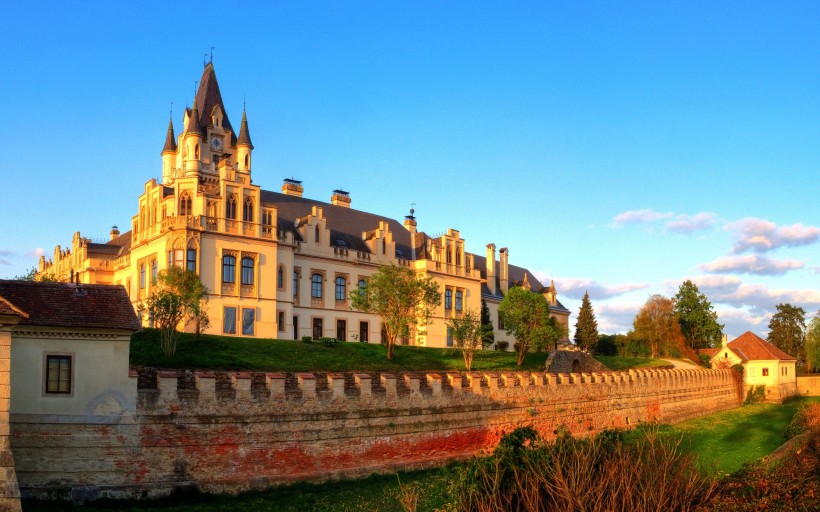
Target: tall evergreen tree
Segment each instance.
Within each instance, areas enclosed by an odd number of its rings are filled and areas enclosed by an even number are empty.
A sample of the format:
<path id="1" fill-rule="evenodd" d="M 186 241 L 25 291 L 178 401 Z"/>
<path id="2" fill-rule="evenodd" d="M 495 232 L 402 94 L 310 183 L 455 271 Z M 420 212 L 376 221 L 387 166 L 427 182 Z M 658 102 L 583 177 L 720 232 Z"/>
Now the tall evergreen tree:
<path id="1" fill-rule="evenodd" d="M 721 346 L 723 325 L 718 323 L 718 317 L 707 297 L 699 291 L 698 287 L 690 280 L 686 280 L 681 285 L 678 292 L 674 298 L 674 309 L 679 321 L 682 332 L 688 345 L 693 349 L 702 348 L 717 347 Z"/>
<path id="2" fill-rule="evenodd" d="M 494 331 L 489 309 L 484 298 L 481 301 L 481 307 L 480 318 L 482 329 L 482 343 L 485 347 L 491 345 L 494 341 Z"/>
<path id="3" fill-rule="evenodd" d="M 776 305 L 777 312 L 773 316 L 768 325 L 770 331 L 766 340 L 771 343 L 788 354 L 797 358 L 799 364 L 805 363 L 805 333 L 806 329 L 805 316 L 805 310 L 801 307 L 796 307 L 787 303 Z"/>
<path id="4" fill-rule="evenodd" d="M 598 336 L 597 323 L 589 297 L 588 292 L 585 292 L 575 327 L 574 342 L 576 346 L 583 350 L 588 351 L 594 350 L 598 340 Z"/>

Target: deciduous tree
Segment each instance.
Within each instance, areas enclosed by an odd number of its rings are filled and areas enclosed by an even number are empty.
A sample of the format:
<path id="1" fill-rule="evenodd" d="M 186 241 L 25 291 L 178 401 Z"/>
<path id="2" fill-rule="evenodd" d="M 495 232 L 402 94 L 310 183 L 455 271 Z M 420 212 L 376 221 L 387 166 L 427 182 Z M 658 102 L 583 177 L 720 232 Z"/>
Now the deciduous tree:
<path id="1" fill-rule="evenodd" d="M 771 343 L 788 354 L 797 358 L 799 364 L 805 362 L 806 356 L 804 348 L 806 324 L 805 321 L 805 310 L 801 307 L 796 307 L 787 303 L 776 305 L 777 312 L 773 316 L 768 325 L 770 330 L 766 341 Z"/>
<path id="2" fill-rule="evenodd" d="M 575 327 L 574 342 L 576 346 L 585 351 L 590 351 L 594 349 L 598 341 L 598 336 L 597 323 L 588 293 L 589 292 L 585 292 L 579 312 Z"/>
<path id="3" fill-rule="evenodd" d="M 520 367 L 528 350 L 540 350 L 546 348 L 548 343 L 554 342 L 561 335 L 553 320 L 551 321 L 549 313 L 549 305 L 546 298 L 542 295 L 520 287 L 514 287 L 509 289 L 506 295 L 499 305 L 499 312 L 503 316 L 505 329 L 508 334 L 512 334 L 517 339 L 517 365 Z"/>
<path id="4" fill-rule="evenodd" d="M 209 321 L 206 310 L 208 291 L 196 273 L 176 266 L 172 266 L 167 269 L 159 271 L 153 292 L 139 308 L 145 312 L 146 310 L 160 330 L 160 336 L 163 353 L 168 357 L 174 356 L 179 335 L 178 328 L 180 324 L 196 323 L 197 334 L 202 329 L 207 328 Z"/>
<path id="5" fill-rule="evenodd" d="M 486 342 L 484 336 L 487 327 L 482 324 L 480 314 L 476 311 L 472 309 L 468 309 L 460 316 L 453 317 L 447 321 L 447 325 L 451 330 L 451 334 L 457 346 L 461 349 L 466 371 L 471 371 L 472 362 L 476 351 L 492 343 L 492 341 Z"/>
<path id="6" fill-rule="evenodd" d="M 681 347 L 686 343 L 676 316 L 672 299 L 658 295 L 652 295 L 646 302 L 635 318 L 633 334 L 635 338 L 645 343 L 648 347 L 653 358 L 672 349 Z"/>
<path id="7" fill-rule="evenodd" d="M 494 330 L 491 317 L 490 316 L 490 312 L 485 300 L 481 299 L 481 314 L 482 336 L 482 343 L 485 347 L 494 343 Z"/>
<path id="8" fill-rule="evenodd" d="M 410 268 L 392 265 L 382 266 L 370 276 L 362 290 L 356 290 L 350 293 L 351 308 L 378 315 L 381 319 L 387 340 L 387 358 L 392 361 L 396 338 L 400 336 L 409 337 L 411 328 L 414 328 L 417 336 L 426 335 L 426 330 L 432 310 L 440 304 L 441 298 L 438 286 L 432 277 L 417 275 Z"/>
<path id="9" fill-rule="evenodd" d="M 722 341 L 723 325 L 719 324 L 717 315 L 707 297 L 699 291 L 698 287 L 690 280 L 686 280 L 681 285 L 674 299 L 674 310 L 677 315 L 681 330 L 689 346 L 694 349 L 699 348 L 719 347 Z"/>
<path id="10" fill-rule="evenodd" d="M 820 370 L 820 310 L 817 314 L 809 323 L 806 335 L 805 345 L 805 349 L 807 368 L 808 372 L 815 372 Z"/>

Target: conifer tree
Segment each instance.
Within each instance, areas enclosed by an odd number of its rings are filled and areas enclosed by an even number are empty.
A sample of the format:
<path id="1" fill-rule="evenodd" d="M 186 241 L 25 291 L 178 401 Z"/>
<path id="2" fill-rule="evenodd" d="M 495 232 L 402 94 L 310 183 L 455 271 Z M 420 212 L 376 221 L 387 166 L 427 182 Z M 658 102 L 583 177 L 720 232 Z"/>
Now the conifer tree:
<path id="1" fill-rule="evenodd" d="M 588 292 L 585 292 L 575 327 L 574 342 L 579 348 L 586 351 L 593 351 L 598 341 L 598 336 L 597 323 L 589 297 Z"/>
<path id="2" fill-rule="evenodd" d="M 718 323 L 718 317 L 706 295 L 701 293 L 696 285 L 690 280 L 686 280 L 681 285 L 678 292 L 674 298 L 674 308 L 683 334 L 689 346 L 694 349 L 700 348 L 719 347 L 721 343 L 723 325 Z"/>

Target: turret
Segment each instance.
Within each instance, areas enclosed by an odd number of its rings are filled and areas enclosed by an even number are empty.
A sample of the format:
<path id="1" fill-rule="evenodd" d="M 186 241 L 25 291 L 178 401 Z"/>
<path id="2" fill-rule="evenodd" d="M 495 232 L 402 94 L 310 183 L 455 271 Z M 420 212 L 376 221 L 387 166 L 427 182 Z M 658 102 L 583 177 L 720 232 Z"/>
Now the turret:
<path id="1" fill-rule="evenodd" d="M 251 155 L 253 148 L 249 132 L 246 113 L 244 110 L 239 135 L 236 142 L 237 152 L 237 168 L 241 171 L 250 172 L 251 168 Z"/>
<path id="2" fill-rule="evenodd" d="M 203 132 L 200 124 L 199 115 L 195 100 L 193 106 L 189 112 L 186 126 L 184 139 L 185 149 L 185 155 L 184 157 L 186 172 L 198 172 L 200 164 L 200 146 L 203 139 Z"/>
<path id="3" fill-rule="evenodd" d="M 177 147 L 176 138 L 174 134 L 173 123 L 172 118 L 170 118 L 166 136 L 165 144 L 161 152 L 163 163 L 163 182 L 165 183 L 169 177 L 171 177 L 172 170 L 174 166 L 174 160 L 177 154 Z"/>

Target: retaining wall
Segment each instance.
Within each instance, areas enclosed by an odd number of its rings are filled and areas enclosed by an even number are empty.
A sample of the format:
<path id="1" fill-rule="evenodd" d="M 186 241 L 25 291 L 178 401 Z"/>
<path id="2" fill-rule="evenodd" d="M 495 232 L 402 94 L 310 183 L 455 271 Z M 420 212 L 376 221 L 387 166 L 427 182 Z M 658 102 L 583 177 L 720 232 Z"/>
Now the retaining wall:
<path id="1" fill-rule="evenodd" d="M 796 378 L 797 392 L 799 395 L 808 396 L 820 396 L 820 375 L 809 375 L 805 376 L 799 376 Z"/>
<path id="2" fill-rule="evenodd" d="M 625 372 L 566 374 L 535 373 L 313 374 L 177 372 L 156 372 L 156 378 L 141 375 L 137 412 L 130 416 L 66 416 L 14 415 L 11 419 L 11 443 L 16 461 L 18 482 L 23 496 L 58 497 L 82 500 L 103 497 L 142 497 L 163 495 L 178 487 L 193 486 L 209 492 L 232 492 L 298 480 L 318 480 L 437 465 L 493 448 L 503 434 L 523 425 L 533 426 L 545 437 L 553 437 L 559 427 L 583 436 L 610 427 L 629 427 L 649 421 L 673 422 L 739 406 L 738 388 L 730 370 L 637 370 Z"/>

